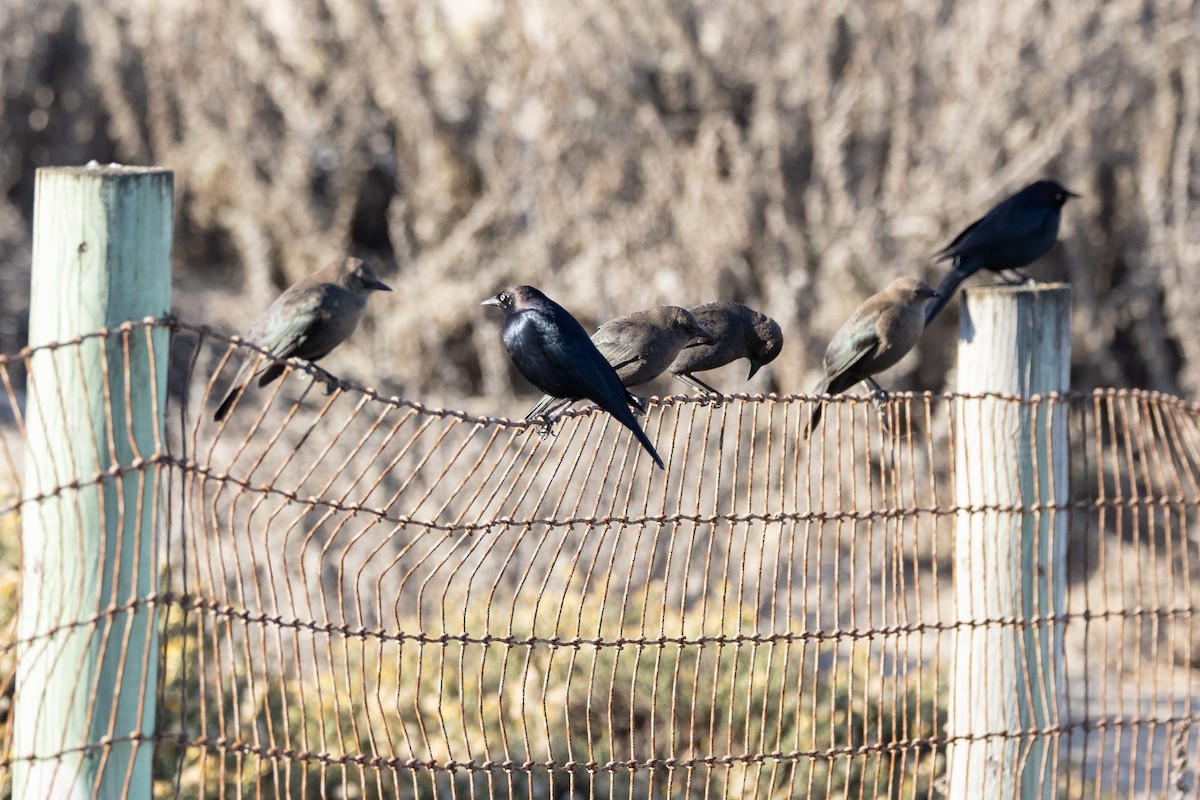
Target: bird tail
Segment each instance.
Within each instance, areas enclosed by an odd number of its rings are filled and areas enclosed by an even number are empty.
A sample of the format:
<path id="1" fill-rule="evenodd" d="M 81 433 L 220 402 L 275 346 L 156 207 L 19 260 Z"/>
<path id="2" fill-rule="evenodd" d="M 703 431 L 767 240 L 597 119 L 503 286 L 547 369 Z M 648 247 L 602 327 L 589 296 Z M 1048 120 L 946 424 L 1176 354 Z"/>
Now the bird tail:
<path id="1" fill-rule="evenodd" d="M 237 399 L 246 388 L 248 382 L 239 382 L 234 385 L 216 411 L 213 418 L 217 422 L 224 420 Z"/>
<path id="2" fill-rule="evenodd" d="M 666 468 L 664 463 L 658 454 L 653 444 L 634 417 L 631 409 L 627 405 L 623 405 L 617 409 L 607 409 L 619 422 L 630 430 L 661 470 Z"/>
<path id="3" fill-rule="evenodd" d="M 823 415 L 824 406 L 826 401 L 819 399 L 814 399 L 807 425 L 804 432 L 805 438 L 809 438 L 820 422 Z M 830 385 L 829 379 L 824 379 L 813 389 L 813 394 L 819 396 L 829 393 Z"/>
<path id="4" fill-rule="evenodd" d="M 226 417 L 237 399 L 249 385 L 254 376 L 250 374 L 252 361 L 245 360 L 241 365 L 235 376 L 227 395 L 218 408 L 214 415 L 214 421 L 219 422 Z"/>
<path id="5" fill-rule="evenodd" d="M 937 296 L 931 299 L 925 307 L 925 324 L 927 327 L 945 305 L 950 301 L 958 287 L 967 276 L 960 268 L 961 263 L 957 258 L 952 268 L 938 287 Z"/>
<path id="6" fill-rule="evenodd" d="M 631 429 L 638 440 L 660 469 L 665 469 L 664 463 L 658 454 L 652 442 L 635 420 Z"/>

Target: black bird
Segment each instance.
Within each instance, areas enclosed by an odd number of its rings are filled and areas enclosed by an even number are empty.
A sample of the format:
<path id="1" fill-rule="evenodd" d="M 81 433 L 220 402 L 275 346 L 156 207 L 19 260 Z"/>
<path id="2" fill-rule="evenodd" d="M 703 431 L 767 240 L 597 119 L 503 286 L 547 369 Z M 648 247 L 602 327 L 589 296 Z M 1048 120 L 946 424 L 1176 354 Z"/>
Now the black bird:
<path id="1" fill-rule="evenodd" d="M 665 468 L 652 443 L 638 424 L 629 407 L 635 400 L 622 385 L 617 373 L 592 342 L 581 325 L 566 310 L 532 286 L 519 285 L 508 288 L 482 303 L 499 307 L 505 314 L 503 342 L 518 369 L 536 388 L 553 397 L 571 400 L 590 399 L 631 431 L 660 468 Z"/>
<path id="2" fill-rule="evenodd" d="M 939 294 L 923 282 L 911 277 L 895 278 L 884 290 L 865 300 L 838 330 L 828 345 L 824 360 L 825 376 L 814 390 L 815 395 L 840 395 L 862 381 L 868 382 L 878 391 L 883 392 L 872 376 L 896 364 L 916 343 L 924 329 L 923 305 L 930 298 L 937 298 Z M 805 434 L 809 436 L 819 423 L 823 412 L 824 400 L 815 402 Z"/>
<path id="3" fill-rule="evenodd" d="M 365 310 L 369 294 L 374 291 L 390 291 L 390 287 L 378 280 L 371 265 L 357 258 L 346 258 L 331 262 L 321 269 L 283 292 L 254 324 L 244 338 L 251 343 L 268 351 L 278 359 L 297 357 L 314 362 L 325 356 L 352 334 Z M 248 354 L 234 380 L 230 391 L 213 416 L 216 421 L 223 420 L 237 399 L 257 374 L 259 386 L 265 386 L 280 376 L 286 367 L 279 362 L 259 359 L 258 354 Z M 251 375 L 251 367 L 260 364 L 258 371 Z"/>
<path id="4" fill-rule="evenodd" d="M 682 349 L 710 343 L 712 339 L 688 310 L 677 306 L 662 305 L 648 310 L 640 311 L 605 322 L 592 336 L 591 340 L 614 368 L 623 386 L 629 388 L 649 382 L 664 372 Z M 526 420 L 554 410 L 555 399 L 546 394 L 526 416 Z"/>
<path id="5" fill-rule="evenodd" d="M 668 369 L 675 377 L 701 391 L 721 396 L 717 390 L 695 377 L 694 372 L 715 369 L 742 358 L 751 361 L 747 381 L 762 367 L 776 358 L 784 345 L 780 326 L 772 319 L 741 304 L 730 302 L 714 302 L 690 308 L 695 321 L 711 336 L 711 342 L 682 350 Z"/>
<path id="6" fill-rule="evenodd" d="M 982 217 L 963 230 L 949 245 L 937 254 L 937 260 L 952 260 L 952 268 L 938 289 L 938 296 L 925 308 L 925 324 L 929 323 L 952 297 L 959 284 L 983 268 L 999 273 L 1006 270 L 1014 271 L 1031 263 L 1049 251 L 1057 240 L 1062 207 L 1068 200 L 1079 196 L 1054 181 L 1039 181 L 1028 186 L 997 204 Z"/>

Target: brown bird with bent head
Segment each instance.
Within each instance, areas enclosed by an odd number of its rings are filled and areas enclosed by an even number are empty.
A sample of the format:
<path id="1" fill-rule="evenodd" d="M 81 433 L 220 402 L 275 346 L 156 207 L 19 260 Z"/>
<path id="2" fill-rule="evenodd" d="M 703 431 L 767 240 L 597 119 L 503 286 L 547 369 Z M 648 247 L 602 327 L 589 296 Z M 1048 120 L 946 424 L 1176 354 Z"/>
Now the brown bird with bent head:
<path id="1" fill-rule="evenodd" d="M 742 304 L 720 301 L 693 307 L 690 311 L 698 323 L 711 337 L 710 341 L 681 351 L 669 368 L 670 372 L 680 380 L 700 390 L 721 397 L 718 391 L 696 377 L 693 373 L 719 368 L 742 358 L 749 360 L 750 366 L 747 380 L 753 377 L 760 368 L 774 360 L 782 350 L 783 342 L 781 328 L 775 320 Z"/>
<path id="2" fill-rule="evenodd" d="M 824 360 L 825 376 L 814 390 L 814 394 L 839 395 L 865 380 L 882 392 L 872 376 L 895 365 L 916 343 L 924 329 L 924 306 L 929 299 L 939 296 L 932 288 L 915 277 L 895 278 L 884 290 L 865 300 L 835 334 L 828 346 Z M 820 421 L 825 401 L 818 400 L 813 407 L 806 433 L 811 434 Z"/>

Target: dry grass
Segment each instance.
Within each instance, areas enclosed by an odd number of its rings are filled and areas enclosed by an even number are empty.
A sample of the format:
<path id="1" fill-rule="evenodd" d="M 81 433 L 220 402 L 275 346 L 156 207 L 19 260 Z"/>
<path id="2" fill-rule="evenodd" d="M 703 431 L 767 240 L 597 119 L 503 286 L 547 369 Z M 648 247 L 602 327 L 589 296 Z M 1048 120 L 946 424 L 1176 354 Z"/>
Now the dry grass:
<path id="1" fill-rule="evenodd" d="M 237 331 L 285 284 L 346 249 L 378 261 L 401 291 L 377 303 L 365 329 L 329 365 L 373 385 L 442 403 L 485 394 L 488 412 L 525 385 L 514 376 L 478 301 L 503 283 L 535 282 L 591 324 L 654 302 L 696 303 L 723 297 L 754 303 L 782 321 L 788 341 L 783 358 L 750 389 L 808 389 L 828 335 L 858 302 L 898 272 L 937 273 L 928 255 L 997 198 L 1036 176 L 1055 175 L 1086 196 L 1067 211 L 1062 245 L 1035 270 L 1040 277 L 1067 277 L 1075 284 L 1076 384 L 1192 389 L 1200 385 L 1200 297 L 1175 289 L 1200 279 L 1200 226 L 1194 206 L 1200 108 L 1200 17 L 1195 2 L 964 3 L 746 3 L 421 1 L 181 2 L 19 0 L 0 15 L 0 84 L 5 90 L 0 128 L 0 185 L 21 215 L 0 204 L 0 274 L 9 279 L 6 305 L 21 310 L 34 166 L 98 158 L 167 165 L 178 172 L 177 303 L 189 319 Z M 954 314 L 948 314 L 892 384 L 940 389 L 949 360 Z M 18 313 L 2 332 L 10 352 L 22 333 Z"/>

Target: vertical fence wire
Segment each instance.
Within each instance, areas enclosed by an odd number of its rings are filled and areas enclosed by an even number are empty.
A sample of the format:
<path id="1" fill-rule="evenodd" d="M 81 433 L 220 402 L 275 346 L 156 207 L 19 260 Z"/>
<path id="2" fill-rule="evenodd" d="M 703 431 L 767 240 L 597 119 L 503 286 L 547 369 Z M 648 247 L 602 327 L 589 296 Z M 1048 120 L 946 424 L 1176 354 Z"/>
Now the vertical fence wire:
<path id="1" fill-rule="evenodd" d="M 114 742 L 141 736 L 109 727 L 100 740 L 63 738 L 61 751 L 14 755 L 10 714 L 18 652 L 77 628 L 103 632 L 115 617 L 152 606 L 159 634 L 159 723 L 154 734 L 156 797 L 936 797 L 946 770 L 948 687 L 956 633 L 966 625 L 1014 632 L 1015 642 L 1061 630 L 1065 689 L 1046 725 L 985 734 L 1020 755 L 1035 740 L 1049 741 L 1047 765 L 1031 765 L 1065 797 L 1197 797 L 1197 518 L 1200 507 L 1200 405 L 1133 389 L 1028 399 L 989 396 L 982 432 L 1012 405 L 1066 410 L 1072 494 L 1064 503 L 1052 488 L 1027 508 L 954 507 L 954 407 L 986 398 L 925 393 L 839 398 L 811 439 L 804 432 L 812 397 L 734 395 L 717 406 L 683 395 L 652 399 L 644 424 L 669 466 L 658 471 L 622 427 L 590 407 L 568 411 L 547 437 L 537 425 L 421 406 L 291 366 L 276 384 L 248 392 L 224 424 L 211 422 L 211 411 L 239 358 L 263 356 L 201 328 L 162 320 L 172 329 L 167 439 L 117 476 L 78 475 L 63 463 L 55 496 L 81 496 L 104 479 L 140 480 L 139 466 L 157 464 L 162 501 L 159 587 L 148 596 L 124 600 L 90 595 L 71 618 L 40 615 L 34 637 L 17 637 L 15 558 L 1 549 L 0 646 L 0 794 L 6 790 L 15 759 L 53 760 L 68 750 L 102 757 Z M 1067 599 L 1060 614 L 963 621 L 953 611 L 954 520 L 957 514 L 1068 515 Z M 23 443 L 27 374 L 32 350 L 0 359 L 0 541 L 6 549 L 32 499 L 22 499 Z M 122 375 L 106 375 L 106 397 L 132 390 Z M 1019 690 L 1047 694 L 1033 664 Z M 967 473 L 987 482 L 1012 479 L 984 469 Z M 151 332 L 139 324 L 110 335 L 129 338 Z"/>

